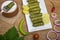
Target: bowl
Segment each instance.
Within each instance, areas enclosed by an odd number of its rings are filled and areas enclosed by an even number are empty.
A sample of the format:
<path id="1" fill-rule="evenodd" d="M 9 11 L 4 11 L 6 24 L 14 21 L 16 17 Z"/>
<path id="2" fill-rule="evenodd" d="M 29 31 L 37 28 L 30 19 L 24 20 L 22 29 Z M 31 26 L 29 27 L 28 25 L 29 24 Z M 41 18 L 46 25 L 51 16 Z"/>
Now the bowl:
<path id="1" fill-rule="evenodd" d="M 11 18 L 12 17 L 16 15 L 17 15 L 18 11 L 18 8 L 16 2 L 12 1 L 6 1 L 2 3 L 1 8 L 1 12 L 3 16 Z M 8 11 L 4 10 L 4 7 L 8 5 L 10 3 L 13 2 L 14 4 Z"/>

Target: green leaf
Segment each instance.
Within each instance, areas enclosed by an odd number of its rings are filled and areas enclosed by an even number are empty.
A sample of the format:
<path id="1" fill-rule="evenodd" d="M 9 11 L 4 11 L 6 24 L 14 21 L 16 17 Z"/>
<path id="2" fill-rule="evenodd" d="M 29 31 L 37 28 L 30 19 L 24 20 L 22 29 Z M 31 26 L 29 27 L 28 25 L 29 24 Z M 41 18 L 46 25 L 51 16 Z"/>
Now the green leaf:
<path id="1" fill-rule="evenodd" d="M 24 37 L 20 37 L 19 40 L 24 40 Z"/>
<path id="2" fill-rule="evenodd" d="M 19 37 L 18 31 L 16 29 L 14 25 L 12 28 L 8 30 L 9 31 L 4 34 L 4 35 L 6 38 L 6 40 L 14 40 L 14 39 Z"/>
<path id="3" fill-rule="evenodd" d="M 19 37 L 18 31 L 17 31 L 15 27 L 13 27 L 7 31 L 4 35 L 0 35 L 0 40 L 24 40 L 24 37 Z"/>
<path id="4" fill-rule="evenodd" d="M 6 40 L 4 36 L 2 35 L 0 35 L 0 40 Z"/>

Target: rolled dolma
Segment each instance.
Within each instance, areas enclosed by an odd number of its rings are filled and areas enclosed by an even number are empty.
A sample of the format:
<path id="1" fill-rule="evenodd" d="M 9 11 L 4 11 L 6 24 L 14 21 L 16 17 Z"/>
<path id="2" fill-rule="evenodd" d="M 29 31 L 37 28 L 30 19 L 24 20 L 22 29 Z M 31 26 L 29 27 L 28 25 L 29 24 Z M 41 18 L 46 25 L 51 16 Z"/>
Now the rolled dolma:
<path id="1" fill-rule="evenodd" d="M 38 0 L 27 0 L 27 2 L 29 2 L 34 1 L 34 2 Z"/>
<path id="2" fill-rule="evenodd" d="M 43 15 L 39 13 L 40 14 L 37 13 L 35 14 L 29 14 L 31 15 L 30 18 L 41 17 Z"/>
<path id="3" fill-rule="evenodd" d="M 42 19 L 38 20 L 31 21 L 34 23 L 32 24 L 42 23 Z"/>
<path id="4" fill-rule="evenodd" d="M 43 18 L 41 17 L 34 17 L 36 18 L 31 18 L 31 20 L 37 20 Z"/>
<path id="5" fill-rule="evenodd" d="M 34 15 L 39 15 L 37 14 L 42 15 L 39 13 L 35 13 L 31 12 L 30 14 L 31 16 Z"/>
<path id="6" fill-rule="evenodd" d="M 28 13 L 32 14 L 41 13 L 39 12 L 41 11 L 33 11 Z"/>
<path id="7" fill-rule="evenodd" d="M 39 2 L 35 3 L 37 2 L 28 4 L 28 6 L 32 6 L 39 5 Z"/>
<path id="8" fill-rule="evenodd" d="M 42 10 L 40 8 L 36 8 L 34 9 L 29 9 L 29 12 L 35 11 L 34 12 Z"/>
<path id="9" fill-rule="evenodd" d="M 42 22 L 40 23 L 33 24 L 34 27 L 41 26 L 45 24 Z"/>
<path id="10" fill-rule="evenodd" d="M 38 5 L 34 5 L 36 6 L 29 6 L 30 9 L 36 8 L 40 6 Z"/>
<path id="11" fill-rule="evenodd" d="M 4 9 L 6 11 L 8 11 L 15 5 L 14 2 L 9 3 L 6 7 L 5 5 Z"/>
<path id="12" fill-rule="evenodd" d="M 27 2 L 30 4 L 38 2 L 39 1 L 29 1 L 31 2 Z"/>

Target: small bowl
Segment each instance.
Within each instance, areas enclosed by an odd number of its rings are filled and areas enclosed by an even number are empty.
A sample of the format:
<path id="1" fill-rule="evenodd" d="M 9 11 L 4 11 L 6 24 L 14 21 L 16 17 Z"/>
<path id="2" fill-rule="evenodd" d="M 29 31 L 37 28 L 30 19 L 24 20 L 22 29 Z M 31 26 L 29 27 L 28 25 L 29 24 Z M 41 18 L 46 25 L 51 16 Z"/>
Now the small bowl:
<path id="1" fill-rule="evenodd" d="M 1 11 L 3 12 L 1 12 L 3 16 L 11 18 L 9 17 L 11 17 L 15 16 L 18 12 L 18 8 L 16 2 L 12 1 L 7 1 L 3 2 L 3 3 L 1 7 Z M 4 6 L 6 6 L 10 3 L 13 2 L 14 4 L 14 5 L 10 10 L 6 12 L 4 9 Z"/>

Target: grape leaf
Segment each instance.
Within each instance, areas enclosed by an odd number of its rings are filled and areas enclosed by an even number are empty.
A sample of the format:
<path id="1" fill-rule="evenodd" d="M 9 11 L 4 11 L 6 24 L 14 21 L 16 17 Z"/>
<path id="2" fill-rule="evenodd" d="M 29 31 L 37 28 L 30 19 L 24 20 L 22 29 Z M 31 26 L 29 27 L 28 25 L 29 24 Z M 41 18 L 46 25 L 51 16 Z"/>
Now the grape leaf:
<path id="1" fill-rule="evenodd" d="M 9 31 L 4 34 L 4 35 L 6 38 L 6 40 L 14 40 L 14 39 L 19 37 L 18 31 L 16 29 L 14 25 L 12 28 L 8 30 Z"/>
<path id="2" fill-rule="evenodd" d="M 0 35 L 0 40 L 6 40 L 4 36 L 2 35 Z"/>

